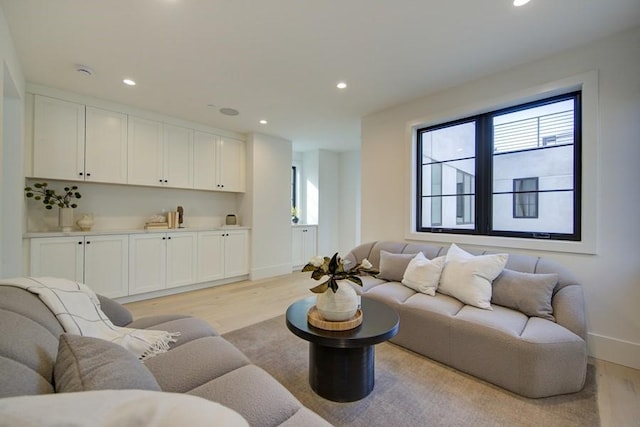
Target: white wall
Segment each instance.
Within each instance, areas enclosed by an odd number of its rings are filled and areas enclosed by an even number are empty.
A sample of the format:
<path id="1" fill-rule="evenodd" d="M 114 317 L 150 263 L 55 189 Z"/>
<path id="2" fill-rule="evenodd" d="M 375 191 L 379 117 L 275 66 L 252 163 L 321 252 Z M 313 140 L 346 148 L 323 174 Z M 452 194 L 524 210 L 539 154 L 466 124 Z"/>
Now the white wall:
<path id="1" fill-rule="evenodd" d="M 597 239 L 596 253 L 591 255 L 562 252 L 542 252 L 543 256 L 555 259 L 570 268 L 582 278 L 586 300 L 590 353 L 596 357 L 640 369 L 640 245 L 640 222 L 637 218 L 640 207 L 640 192 L 636 189 L 640 179 L 640 145 L 638 141 L 640 130 L 640 27 L 587 45 L 466 84 L 365 117 L 362 126 L 362 241 L 389 239 L 402 240 L 407 235 L 406 225 L 412 214 L 408 201 L 411 197 L 410 151 L 411 139 L 409 125 L 424 117 L 432 117 L 447 111 L 464 112 L 465 108 L 490 105 L 492 101 L 572 76 L 597 70 L 599 98 L 598 113 L 599 134 L 593 136 L 597 138 L 596 167 L 583 171 L 583 182 L 594 182 L 583 191 L 596 196 L 597 221 L 593 228 L 583 229 L 583 235 Z M 483 246 L 499 246 L 499 239 L 492 243 L 482 239 Z M 583 123 L 595 129 L 594 123 Z M 448 236 L 455 242 L 457 236 Z"/>
<path id="2" fill-rule="evenodd" d="M 338 191 L 339 191 L 339 216 L 338 221 L 339 225 L 338 250 L 343 257 L 346 254 L 357 245 L 361 243 L 360 236 L 360 201 L 361 197 L 360 160 L 360 151 L 349 151 L 340 153 L 340 179 Z"/>
<path id="3" fill-rule="evenodd" d="M 22 237 L 24 204 L 21 185 L 24 176 L 22 166 L 22 140 L 23 130 L 25 82 L 4 14 L 0 7 L 0 97 L 1 101 L 0 106 L 0 202 L 3 206 L 0 210 L 0 277 L 19 275 L 22 271 Z M 17 184 L 20 188 L 16 189 Z"/>
<path id="4" fill-rule="evenodd" d="M 294 163 L 301 166 L 301 178 L 300 183 L 302 200 L 302 224 L 318 224 L 318 254 L 329 256 L 336 252 L 345 255 L 360 242 L 360 151 L 338 152 L 323 150 L 317 150 L 294 154 Z"/>
<path id="5" fill-rule="evenodd" d="M 247 191 L 240 198 L 240 213 L 244 220 L 244 225 L 250 226 L 252 235 L 250 279 L 255 280 L 290 273 L 292 269 L 292 244 L 290 206 L 290 173 L 292 161 L 292 146 L 290 141 L 280 138 L 259 134 L 250 134 L 247 140 Z"/>
<path id="6" fill-rule="evenodd" d="M 319 208 L 318 223 L 318 236 L 317 241 L 318 253 L 329 257 L 339 250 L 338 246 L 339 242 L 341 218 L 340 187 L 341 180 L 340 173 L 340 154 L 336 152 L 325 150 L 319 150 L 318 154 L 319 168 L 319 195 L 318 204 Z"/>

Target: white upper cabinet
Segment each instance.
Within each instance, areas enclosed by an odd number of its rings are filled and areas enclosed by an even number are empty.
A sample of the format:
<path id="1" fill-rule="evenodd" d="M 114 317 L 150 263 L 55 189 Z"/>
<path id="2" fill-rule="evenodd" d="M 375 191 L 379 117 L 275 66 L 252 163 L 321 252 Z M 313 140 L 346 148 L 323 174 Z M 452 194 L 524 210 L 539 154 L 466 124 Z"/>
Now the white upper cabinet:
<path id="1" fill-rule="evenodd" d="M 34 95 L 33 169 L 30 177 L 179 188 L 235 192 L 244 192 L 246 184 L 246 150 L 244 141 L 212 134 L 168 123 L 40 95 Z"/>
<path id="2" fill-rule="evenodd" d="M 219 138 L 215 135 L 203 132 L 196 131 L 194 138 L 194 159 L 193 163 L 194 169 L 194 188 L 205 190 L 216 190 L 216 152 Z"/>
<path id="3" fill-rule="evenodd" d="M 84 181 L 116 183 L 127 183 L 127 115 L 87 106 L 86 111 L 85 158 Z"/>
<path id="4" fill-rule="evenodd" d="M 168 124 L 164 124 L 164 159 L 163 166 L 164 184 L 170 187 L 189 188 L 193 188 L 194 180 L 193 172 L 194 152 L 194 130 Z"/>
<path id="5" fill-rule="evenodd" d="M 217 169 L 217 190 L 233 192 L 245 192 L 246 170 L 245 143 L 242 141 L 224 137 L 219 140 L 216 163 Z"/>
<path id="6" fill-rule="evenodd" d="M 57 99 L 36 95 L 34 117 L 33 176 L 45 178 L 117 183 L 127 183 L 127 115 L 109 111 Z"/>
<path id="7" fill-rule="evenodd" d="M 194 188 L 233 192 L 245 192 L 246 158 L 245 142 L 234 139 L 197 131 L 195 135 L 194 152 Z"/>
<path id="8" fill-rule="evenodd" d="M 84 171 L 85 129 L 85 105 L 74 103 L 37 95 L 35 99 L 34 121 L 33 176 L 42 178 L 80 180 Z"/>
<path id="9" fill-rule="evenodd" d="M 164 158 L 163 147 L 163 127 L 161 122 L 141 118 L 133 116 L 129 116 L 128 121 L 128 183 L 140 185 L 163 186 L 167 180 L 163 175 Z"/>
<path id="10" fill-rule="evenodd" d="M 128 149 L 128 184 L 160 186 L 182 188 L 193 188 L 193 130 L 133 116 L 129 116 Z"/>

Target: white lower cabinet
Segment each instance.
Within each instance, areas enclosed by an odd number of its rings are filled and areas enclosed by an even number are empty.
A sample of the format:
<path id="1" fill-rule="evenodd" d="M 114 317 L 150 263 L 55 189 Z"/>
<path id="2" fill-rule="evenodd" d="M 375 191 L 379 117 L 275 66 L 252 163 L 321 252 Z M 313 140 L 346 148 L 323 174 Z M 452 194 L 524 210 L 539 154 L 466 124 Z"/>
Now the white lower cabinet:
<path id="1" fill-rule="evenodd" d="M 292 266 L 296 267 L 304 265 L 308 262 L 311 257 L 317 255 L 317 230 L 316 226 L 294 226 L 292 229 Z"/>
<path id="2" fill-rule="evenodd" d="M 157 232 L 116 235 L 97 235 L 53 237 L 34 237 L 30 239 L 30 276 L 60 277 L 85 283 L 97 293 L 112 298 L 116 298 L 247 275 L 249 271 L 249 243 L 248 230 L 231 230 Z"/>
<path id="3" fill-rule="evenodd" d="M 129 261 L 130 268 L 129 275 L 129 294 L 131 295 L 148 292 L 195 283 L 196 279 L 196 268 L 197 232 L 181 232 L 179 233 L 155 233 L 131 235 L 129 245 L 130 256 Z"/>
<path id="4" fill-rule="evenodd" d="M 210 281 L 239 276 L 247 274 L 249 270 L 248 257 L 248 232 L 245 230 L 217 230 L 217 231 L 198 232 L 198 271 L 197 275 L 198 281 Z"/>
<path id="5" fill-rule="evenodd" d="M 31 250 L 30 271 L 32 276 L 41 276 L 60 277 L 84 283 L 97 293 L 112 298 L 122 297 L 128 295 L 128 235 L 106 235 L 102 236 L 52 237 L 31 239 Z"/>

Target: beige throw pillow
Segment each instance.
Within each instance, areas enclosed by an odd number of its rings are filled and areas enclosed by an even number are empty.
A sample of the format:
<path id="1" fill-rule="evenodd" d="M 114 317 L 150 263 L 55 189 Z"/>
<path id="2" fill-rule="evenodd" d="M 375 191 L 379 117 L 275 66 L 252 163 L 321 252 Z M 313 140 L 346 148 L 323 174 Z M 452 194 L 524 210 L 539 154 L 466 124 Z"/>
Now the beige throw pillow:
<path id="1" fill-rule="evenodd" d="M 435 295 L 443 268 L 445 264 L 445 256 L 435 258 L 432 260 L 427 259 L 421 251 L 410 261 L 404 273 L 402 284 L 414 290 L 431 296 Z"/>
<path id="2" fill-rule="evenodd" d="M 404 273 L 409 263 L 415 256 L 415 254 L 396 254 L 381 250 L 380 253 L 380 261 L 378 278 L 390 281 L 394 281 L 398 282 L 402 281 Z"/>
<path id="3" fill-rule="evenodd" d="M 485 309 L 491 310 L 492 282 L 503 270 L 508 258 L 508 254 L 498 254 L 474 256 L 452 244 L 447 254 L 445 266 L 441 276 L 438 291 L 455 298 L 466 304 Z"/>
<path id="4" fill-rule="evenodd" d="M 548 320 L 555 321 L 551 302 L 554 289 L 558 281 L 558 274 L 536 274 L 519 272 L 506 269 L 493 281 L 492 298 L 491 303 L 515 309 L 531 317 L 540 317 Z"/>

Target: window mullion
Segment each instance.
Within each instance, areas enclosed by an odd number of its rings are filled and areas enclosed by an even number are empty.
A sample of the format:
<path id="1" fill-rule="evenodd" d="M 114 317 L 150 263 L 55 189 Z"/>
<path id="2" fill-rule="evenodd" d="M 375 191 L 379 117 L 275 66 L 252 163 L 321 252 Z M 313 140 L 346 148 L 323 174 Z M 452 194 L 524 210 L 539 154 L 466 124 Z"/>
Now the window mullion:
<path id="1" fill-rule="evenodd" d="M 487 115 L 482 115 L 477 117 L 476 150 L 476 233 L 482 234 L 486 234 L 490 231 L 491 210 L 492 202 L 491 204 L 492 150 L 493 145 L 491 141 L 492 133 L 492 129 L 490 125 L 490 117 Z"/>

